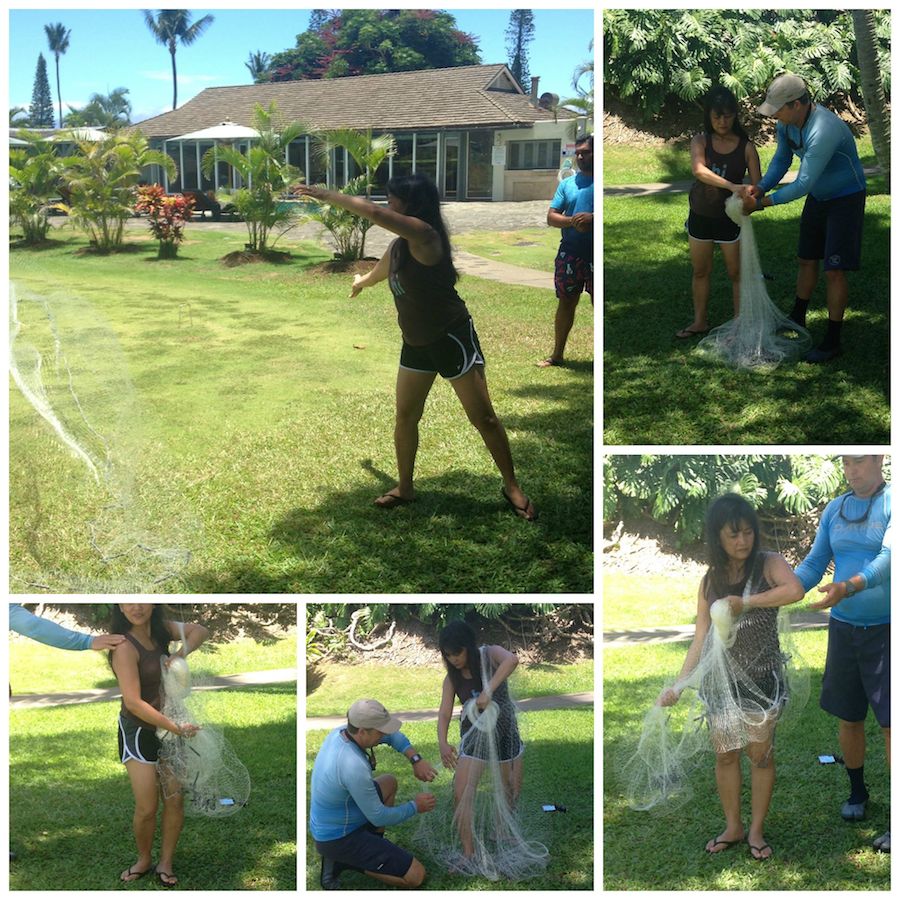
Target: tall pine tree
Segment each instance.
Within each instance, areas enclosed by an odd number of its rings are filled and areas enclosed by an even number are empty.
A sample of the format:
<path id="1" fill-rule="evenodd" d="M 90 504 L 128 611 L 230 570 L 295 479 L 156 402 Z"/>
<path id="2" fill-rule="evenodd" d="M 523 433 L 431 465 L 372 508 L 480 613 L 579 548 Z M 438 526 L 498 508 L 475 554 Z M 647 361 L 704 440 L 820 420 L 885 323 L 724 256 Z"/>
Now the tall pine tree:
<path id="1" fill-rule="evenodd" d="M 41 52 L 38 59 L 33 88 L 31 103 L 29 109 L 29 117 L 32 128 L 54 127 L 54 111 L 51 90 L 47 72 L 46 62 Z"/>
<path id="2" fill-rule="evenodd" d="M 530 75 L 527 45 L 534 39 L 534 17 L 531 9 L 517 9 L 510 12 L 510 19 L 506 32 L 507 50 L 510 62 L 509 67 L 512 74 L 520 85 L 526 92 L 530 90 Z"/>

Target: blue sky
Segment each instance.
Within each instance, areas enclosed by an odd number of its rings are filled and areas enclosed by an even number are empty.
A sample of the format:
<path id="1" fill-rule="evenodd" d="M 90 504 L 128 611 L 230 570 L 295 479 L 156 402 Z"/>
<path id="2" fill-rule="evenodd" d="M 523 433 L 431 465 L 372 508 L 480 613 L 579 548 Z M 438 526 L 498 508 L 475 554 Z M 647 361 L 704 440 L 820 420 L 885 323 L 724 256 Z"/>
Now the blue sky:
<path id="1" fill-rule="evenodd" d="M 9 13 L 9 106 L 29 106 L 39 52 L 44 53 L 56 108 L 55 61 L 47 46 L 44 25 L 60 22 L 71 30 L 69 50 L 60 59 L 60 81 L 65 114 L 67 105 L 80 108 L 93 93 L 105 94 L 119 87 L 128 88 L 135 122 L 171 109 L 172 94 L 170 58 L 166 48 L 156 43 L 144 23 L 141 9 L 12 9 Z M 216 20 L 192 46 L 179 48 L 177 55 L 179 106 L 207 87 L 252 83 L 245 64 L 250 53 L 259 50 L 272 53 L 294 47 L 296 35 L 307 29 L 309 9 L 232 9 L 192 9 L 194 20 L 210 12 Z M 535 36 L 530 48 L 530 72 L 541 77 L 539 92 L 550 91 L 563 97 L 572 96 L 571 75 L 577 65 L 591 56 L 588 46 L 594 31 L 594 15 L 588 2 L 579 9 L 534 9 Z M 450 9 L 460 29 L 477 37 L 483 63 L 508 62 L 504 36 L 510 9 Z"/>

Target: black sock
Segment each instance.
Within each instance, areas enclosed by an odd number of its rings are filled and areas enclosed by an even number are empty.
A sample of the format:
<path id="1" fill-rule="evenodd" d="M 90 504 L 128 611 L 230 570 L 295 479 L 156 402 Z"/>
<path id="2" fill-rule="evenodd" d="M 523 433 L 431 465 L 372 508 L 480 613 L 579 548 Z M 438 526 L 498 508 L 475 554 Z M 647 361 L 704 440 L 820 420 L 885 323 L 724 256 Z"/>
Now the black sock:
<path id="1" fill-rule="evenodd" d="M 843 322 L 842 320 L 837 321 L 829 319 L 828 322 L 826 334 L 821 346 L 824 349 L 838 348 L 840 345 L 841 330 Z"/>
<path id="2" fill-rule="evenodd" d="M 789 316 L 794 322 L 802 327 L 805 327 L 806 321 L 806 314 L 809 302 L 809 299 L 803 299 L 796 295 L 794 306 Z"/>
<path id="3" fill-rule="evenodd" d="M 868 792 L 864 783 L 864 765 L 858 768 L 852 769 L 848 767 L 846 770 L 850 780 L 851 790 L 850 796 L 848 802 L 853 803 L 861 803 L 868 799 Z"/>

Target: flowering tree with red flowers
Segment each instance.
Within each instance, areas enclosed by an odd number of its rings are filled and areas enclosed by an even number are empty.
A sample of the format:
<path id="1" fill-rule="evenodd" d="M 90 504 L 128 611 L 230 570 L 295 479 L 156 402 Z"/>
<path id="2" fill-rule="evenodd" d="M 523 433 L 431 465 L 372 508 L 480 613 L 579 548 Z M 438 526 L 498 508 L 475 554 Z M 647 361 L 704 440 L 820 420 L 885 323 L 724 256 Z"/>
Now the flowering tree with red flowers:
<path id="1" fill-rule="evenodd" d="M 138 199 L 135 205 L 136 211 L 146 213 L 149 217 L 149 224 L 151 232 L 160 242 L 158 258 L 163 259 L 176 258 L 178 246 L 184 239 L 184 228 L 191 215 L 195 198 L 181 195 L 167 195 L 164 188 L 159 184 L 142 186 L 137 189 Z"/>

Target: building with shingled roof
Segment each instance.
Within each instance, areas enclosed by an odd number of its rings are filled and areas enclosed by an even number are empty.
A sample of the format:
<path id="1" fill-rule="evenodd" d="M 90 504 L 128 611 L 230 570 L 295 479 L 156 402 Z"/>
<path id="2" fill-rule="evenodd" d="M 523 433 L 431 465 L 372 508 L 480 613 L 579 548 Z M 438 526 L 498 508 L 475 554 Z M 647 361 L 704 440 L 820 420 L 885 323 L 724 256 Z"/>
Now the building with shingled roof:
<path id="1" fill-rule="evenodd" d="M 267 108 L 273 101 L 283 122 L 302 122 L 313 132 L 349 129 L 394 135 L 398 151 L 376 172 L 376 195 L 393 175 L 419 171 L 433 177 L 444 200 L 516 200 L 551 199 L 561 165 L 573 155 L 575 131 L 584 129 L 585 119 L 573 111 L 558 107 L 558 98 L 550 94 L 538 95 L 538 79 L 533 77 L 530 95 L 521 89 L 505 64 L 493 64 L 326 79 L 208 88 L 176 110 L 145 120 L 134 127 L 144 133 L 151 145 L 173 157 L 179 173 L 168 189 L 212 191 L 237 185 L 238 175 L 221 162 L 207 177 L 201 170 L 200 159 L 214 145 L 213 141 L 177 139 L 227 122 L 252 127 L 257 104 Z M 333 150 L 329 170 L 312 150 L 310 137 L 303 136 L 288 147 L 288 161 L 303 172 L 308 183 L 326 183 L 339 188 L 357 173 L 354 162 L 343 149 Z M 233 142 L 238 149 L 247 149 L 248 137 Z M 150 172 L 151 180 L 163 181 L 163 172 Z"/>

